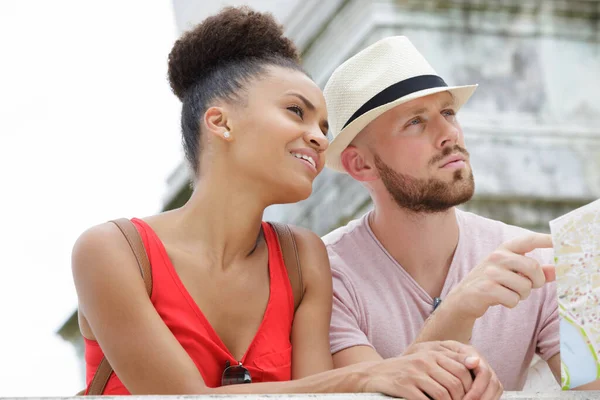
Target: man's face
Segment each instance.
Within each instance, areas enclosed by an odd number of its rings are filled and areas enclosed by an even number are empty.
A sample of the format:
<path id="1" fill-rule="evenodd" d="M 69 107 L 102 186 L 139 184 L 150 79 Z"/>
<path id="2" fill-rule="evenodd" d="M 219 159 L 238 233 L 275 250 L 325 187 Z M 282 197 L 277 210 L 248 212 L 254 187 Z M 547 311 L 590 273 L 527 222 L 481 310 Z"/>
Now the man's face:
<path id="1" fill-rule="evenodd" d="M 359 146 L 368 149 L 368 161 L 375 169 L 384 187 L 400 207 L 416 212 L 440 212 L 467 201 L 471 198 L 474 192 L 474 181 L 462 130 L 456 118 L 453 97 L 449 92 L 442 92 L 408 102 L 384 113 L 365 128 L 358 139 Z"/>

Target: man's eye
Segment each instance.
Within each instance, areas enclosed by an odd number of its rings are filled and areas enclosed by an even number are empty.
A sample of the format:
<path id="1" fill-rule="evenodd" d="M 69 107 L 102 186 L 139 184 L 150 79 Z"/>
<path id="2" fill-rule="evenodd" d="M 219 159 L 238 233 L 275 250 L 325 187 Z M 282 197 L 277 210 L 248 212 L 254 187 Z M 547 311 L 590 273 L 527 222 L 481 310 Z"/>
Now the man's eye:
<path id="1" fill-rule="evenodd" d="M 416 125 L 422 122 L 421 118 L 416 118 L 412 120 L 407 124 L 410 125 Z"/>
<path id="2" fill-rule="evenodd" d="M 298 106 L 295 105 L 287 108 L 291 111 L 298 115 L 302 120 L 304 113 L 304 112 L 302 108 Z"/>
<path id="3" fill-rule="evenodd" d="M 444 110 L 442 113 L 443 115 L 448 116 L 454 116 L 455 114 L 454 110 Z"/>

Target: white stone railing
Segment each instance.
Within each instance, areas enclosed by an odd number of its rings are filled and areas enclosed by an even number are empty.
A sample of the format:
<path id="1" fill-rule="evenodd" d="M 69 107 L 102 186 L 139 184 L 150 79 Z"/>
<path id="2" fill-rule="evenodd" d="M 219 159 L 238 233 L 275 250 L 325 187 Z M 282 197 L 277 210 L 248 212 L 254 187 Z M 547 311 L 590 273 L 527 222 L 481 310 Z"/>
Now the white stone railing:
<path id="1" fill-rule="evenodd" d="M 320 399 L 327 400 L 378 400 L 389 399 L 389 397 L 379 394 L 295 394 L 285 395 L 217 395 L 195 396 L 130 396 L 127 400 L 156 400 L 160 399 L 177 400 L 202 400 L 206 399 L 235 400 L 271 400 L 275 399 L 298 400 Z M 557 392 L 505 392 L 501 399 L 512 400 L 548 400 L 552 399 L 571 400 L 596 400 L 600 399 L 600 391 L 561 391 Z M 29 399 L 59 400 L 68 399 L 74 399 L 71 397 L 30 397 Z M 122 400 L 122 397 L 101 396 L 101 400 Z M 23 400 L 28 398 L 19 397 L 14 399 Z M 2 398 L 3 400 L 12 398 Z"/>

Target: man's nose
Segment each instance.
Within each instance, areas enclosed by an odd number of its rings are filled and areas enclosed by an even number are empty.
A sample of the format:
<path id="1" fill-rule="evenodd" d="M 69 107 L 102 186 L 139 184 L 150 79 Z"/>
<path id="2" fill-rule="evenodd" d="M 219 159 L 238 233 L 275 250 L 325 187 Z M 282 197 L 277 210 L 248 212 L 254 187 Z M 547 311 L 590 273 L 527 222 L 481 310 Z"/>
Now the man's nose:
<path id="1" fill-rule="evenodd" d="M 440 134 L 438 138 L 438 147 L 443 148 L 449 145 L 453 146 L 457 143 L 460 136 L 460 131 L 458 127 L 454 124 L 448 121 L 442 117 L 440 124 L 439 129 Z"/>

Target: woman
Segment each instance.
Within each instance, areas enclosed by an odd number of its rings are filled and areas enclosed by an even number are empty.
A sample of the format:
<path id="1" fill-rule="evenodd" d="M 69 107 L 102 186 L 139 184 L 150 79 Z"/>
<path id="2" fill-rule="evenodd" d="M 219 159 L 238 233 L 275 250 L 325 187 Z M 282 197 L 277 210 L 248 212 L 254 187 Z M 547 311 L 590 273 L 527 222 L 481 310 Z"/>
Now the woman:
<path id="1" fill-rule="evenodd" d="M 378 391 L 392 395 L 422 398 L 423 394 L 406 383 L 415 373 L 411 357 L 331 371 L 333 367 L 328 340 L 332 293 L 328 259 L 323 243 L 313 232 L 293 227 L 298 246 L 304 292 L 299 306 L 294 310 L 294 298 L 272 226 L 262 221 L 264 209 L 271 204 L 297 202 L 310 196 L 313 181 L 323 167 L 327 128 L 326 106 L 320 89 L 301 69 L 295 47 L 271 17 L 242 8 L 228 8 L 206 20 L 176 42 L 169 57 L 169 81 L 174 92 L 182 102 L 182 133 L 186 157 L 195 174 L 195 190 L 189 201 L 179 209 L 133 221 L 143 240 L 152 265 L 153 292 L 149 298 L 130 248 L 115 224 L 96 225 L 81 235 L 73 248 L 72 269 L 79 299 L 80 325 L 86 346 L 87 384 L 104 355 L 115 370 L 103 394 L 126 394 L 347 392 Z M 449 369 L 468 387 L 471 381 L 468 369 L 460 362 L 466 355 L 444 350 L 438 353 L 458 358 Z M 237 366 L 249 375 L 252 385 L 222 385 L 231 381 L 226 371 Z"/>

